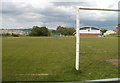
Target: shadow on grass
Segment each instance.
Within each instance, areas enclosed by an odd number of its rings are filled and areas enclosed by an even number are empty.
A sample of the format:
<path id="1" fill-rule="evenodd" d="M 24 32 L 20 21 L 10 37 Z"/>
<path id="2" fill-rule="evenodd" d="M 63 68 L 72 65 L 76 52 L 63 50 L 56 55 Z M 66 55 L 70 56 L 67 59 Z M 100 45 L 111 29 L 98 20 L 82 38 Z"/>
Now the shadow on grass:
<path id="1" fill-rule="evenodd" d="M 74 74 L 78 75 L 82 73 L 82 71 L 80 70 L 76 70 L 75 68 L 71 68 L 73 69 L 71 70 L 73 74 Z"/>

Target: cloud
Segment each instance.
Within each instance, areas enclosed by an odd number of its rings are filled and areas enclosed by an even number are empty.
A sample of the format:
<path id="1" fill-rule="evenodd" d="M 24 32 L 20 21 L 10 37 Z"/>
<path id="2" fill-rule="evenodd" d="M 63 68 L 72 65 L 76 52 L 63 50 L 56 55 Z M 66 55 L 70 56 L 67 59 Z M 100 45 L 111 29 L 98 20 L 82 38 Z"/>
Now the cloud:
<path id="1" fill-rule="evenodd" d="M 92 7 L 90 6 L 95 6 L 95 4 L 88 2 L 81 1 L 79 2 L 54 2 L 52 3 L 56 6 L 62 6 L 66 7 L 75 6 L 82 6 L 80 7 L 84 6 L 87 6 Z"/>
<path id="2" fill-rule="evenodd" d="M 26 28 L 31 27 L 35 25 L 42 26 L 46 26 L 53 29 L 54 28 L 55 28 L 59 25 L 67 26 L 71 27 L 75 27 L 75 23 L 76 15 L 75 6 L 88 7 L 105 8 L 117 8 L 116 2 L 119 0 L 112 1 L 114 0 L 104 0 L 104 2 L 101 2 L 101 0 L 91 0 L 93 1 L 87 0 L 81 0 L 81 2 L 80 2 L 77 0 L 72 0 L 61 2 L 59 2 L 59 0 L 56 2 L 53 0 L 47 1 L 49 0 L 40 1 L 42 0 L 35 0 L 37 1 L 31 0 L 24 0 L 20 1 L 13 0 L 9 1 L 4 0 L 2 3 L 2 4 L 3 26 L 5 28 L 17 28 L 21 27 Z M 89 11 L 85 11 L 81 10 L 80 13 L 81 23 L 82 25 L 86 25 L 88 26 L 92 24 L 95 26 L 100 26 L 109 28 L 108 26 L 116 26 L 117 18 L 117 13 L 113 12 L 107 12 Z M 114 29 L 115 28 L 110 28 L 112 29 Z"/>

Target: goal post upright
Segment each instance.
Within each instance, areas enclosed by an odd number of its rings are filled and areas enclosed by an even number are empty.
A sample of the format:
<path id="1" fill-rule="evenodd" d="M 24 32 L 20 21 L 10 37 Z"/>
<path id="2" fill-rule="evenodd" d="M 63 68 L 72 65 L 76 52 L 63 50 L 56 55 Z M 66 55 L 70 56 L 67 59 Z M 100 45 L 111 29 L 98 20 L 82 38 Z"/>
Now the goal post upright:
<path id="1" fill-rule="evenodd" d="M 79 33 L 80 23 L 80 19 L 79 8 L 77 6 L 76 11 L 77 11 L 76 14 L 76 70 L 79 70 L 79 48 L 80 40 L 78 39 L 80 39 L 79 35 L 80 37 Z"/>
<path id="2" fill-rule="evenodd" d="M 79 64 L 80 60 L 80 49 L 79 51 L 80 47 L 80 10 L 91 10 L 104 11 L 112 11 L 119 12 L 120 10 L 116 9 L 107 9 L 93 8 L 84 8 L 77 6 L 76 9 L 76 57 L 75 66 L 76 70 L 79 70 L 80 68 L 80 62 Z"/>

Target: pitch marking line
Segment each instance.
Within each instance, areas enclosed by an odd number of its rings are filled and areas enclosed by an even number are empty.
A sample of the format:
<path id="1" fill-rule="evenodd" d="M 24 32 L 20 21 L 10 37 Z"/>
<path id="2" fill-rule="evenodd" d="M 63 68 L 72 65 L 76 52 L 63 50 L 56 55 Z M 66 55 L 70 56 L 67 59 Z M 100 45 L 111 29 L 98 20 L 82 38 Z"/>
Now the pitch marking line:
<path id="1" fill-rule="evenodd" d="M 23 75 L 32 76 L 45 76 L 50 74 L 20 74 L 18 75 L 22 75 L 25 76 Z"/>

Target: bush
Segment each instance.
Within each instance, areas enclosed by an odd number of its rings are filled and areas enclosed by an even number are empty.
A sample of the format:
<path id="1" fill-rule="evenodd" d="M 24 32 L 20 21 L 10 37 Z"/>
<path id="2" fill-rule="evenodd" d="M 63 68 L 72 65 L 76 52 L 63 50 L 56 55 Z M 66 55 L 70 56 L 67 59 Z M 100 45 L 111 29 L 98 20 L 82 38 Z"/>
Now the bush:
<path id="1" fill-rule="evenodd" d="M 19 34 L 15 34 L 13 32 L 11 36 L 15 37 L 19 37 Z"/>
<path id="2" fill-rule="evenodd" d="M 76 29 L 67 27 L 58 26 L 56 32 L 66 36 L 67 35 L 74 35 L 72 34 L 76 31 L 74 30 Z"/>
<path id="3" fill-rule="evenodd" d="M 29 34 L 29 36 L 49 36 L 50 34 L 48 30 L 48 28 L 44 27 L 42 27 L 34 26 Z"/>
<path id="4" fill-rule="evenodd" d="M 10 36 L 12 35 L 8 33 L 5 34 L 2 34 L 3 37 Z"/>

